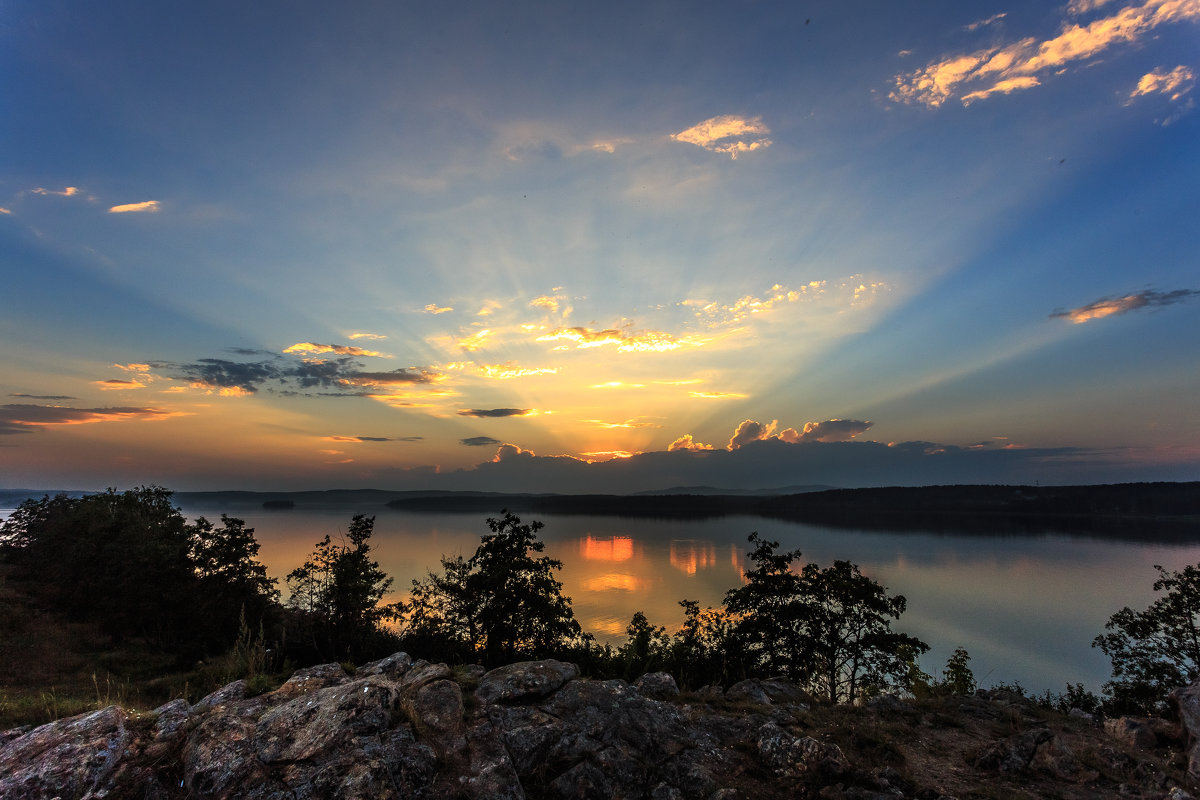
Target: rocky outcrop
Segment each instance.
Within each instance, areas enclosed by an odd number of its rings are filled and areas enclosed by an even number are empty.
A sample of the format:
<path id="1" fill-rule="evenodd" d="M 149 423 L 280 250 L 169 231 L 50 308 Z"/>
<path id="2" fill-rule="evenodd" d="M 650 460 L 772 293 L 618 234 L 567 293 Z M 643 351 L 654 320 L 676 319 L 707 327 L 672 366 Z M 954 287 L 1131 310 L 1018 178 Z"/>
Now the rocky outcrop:
<path id="1" fill-rule="evenodd" d="M 577 666 L 557 661 L 524 662 L 485 672 L 480 667 L 451 668 L 397 654 L 346 673 L 338 664 L 301 669 L 273 693 L 251 697 L 245 682 L 234 682 L 191 705 L 179 699 L 141 716 L 114 706 L 31 730 L 0 732 L 0 799 L 101 798 L 243 798 L 253 800 L 452 798 L 646 798 L 650 800 L 821 797 L 935 798 L 966 794 L 971 782 L 1053 782 L 1056 797 L 1116 796 L 1187 797 L 1184 786 L 1170 786 L 1167 774 L 1113 738 L 1086 759 L 1080 753 L 1080 730 L 1106 736 L 1095 723 L 1067 718 L 1057 733 L 1007 697 L 954 698 L 924 711 L 901 699 L 854 708 L 812 708 L 806 695 L 783 681 L 748 681 L 721 691 L 683 695 L 668 674 L 646 675 L 636 683 L 582 679 Z M 957 755 L 954 746 L 998 725 L 1007 733 Z M 951 763 L 929 760 L 930 749 L 945 750 Z M 955 724 L 972 732 L 956 732 L 945 717 L 961 705 Z M 895 727 L 894 740 L 882 739 L 879 730 Z"/>

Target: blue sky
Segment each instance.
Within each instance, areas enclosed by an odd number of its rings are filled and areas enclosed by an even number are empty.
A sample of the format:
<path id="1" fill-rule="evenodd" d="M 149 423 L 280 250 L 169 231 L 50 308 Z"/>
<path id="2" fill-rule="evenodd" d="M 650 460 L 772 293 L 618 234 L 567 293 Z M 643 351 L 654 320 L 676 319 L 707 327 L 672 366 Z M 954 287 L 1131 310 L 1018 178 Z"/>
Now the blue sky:
<path id="1" fill-rule="evenodd" d="M 6 310 L 0 321 L 0 485 L 96 488 L 153 482 L 179 489 L 352 487 L 631 491 L 693 482 L 740 488 L 804 483 L 1075 482 L 1200 479 L 1200 235 L 1200 151 L 1194 88 L 1200 63 L 1200 0 L 1072 0 L 1062 3 L 455 4 L 447 8 L 388 3 L 305 4 L 8 2 L 0 14 L 0 255 Z"/>

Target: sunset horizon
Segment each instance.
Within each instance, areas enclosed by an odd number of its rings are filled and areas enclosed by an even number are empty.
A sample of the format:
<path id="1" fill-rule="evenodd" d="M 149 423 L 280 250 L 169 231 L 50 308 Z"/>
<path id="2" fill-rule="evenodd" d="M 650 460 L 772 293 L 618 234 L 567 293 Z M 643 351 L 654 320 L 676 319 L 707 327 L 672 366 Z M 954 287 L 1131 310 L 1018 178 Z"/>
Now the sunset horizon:
<path id="1" fill-rule="evenodd" d="M 154 484 L 177 491 L 345 489 L 630 493 L 692 485 L 735 490 L 970 483 L 1075 484 L 1200 480 L 1200 236 L 1200 117 L 1195 108 L 1200 2 L 1193 0 L 1073 0 L 1059 4 L 850 7 L 840 4 L 542 6 L 210 5 L 188 8 L 16 3 L 0 14 L 0 61 L 9 77 L 0 172 L 0 240 L 5 286 L 0 383 L 0 488 L 93 490 Z"/>

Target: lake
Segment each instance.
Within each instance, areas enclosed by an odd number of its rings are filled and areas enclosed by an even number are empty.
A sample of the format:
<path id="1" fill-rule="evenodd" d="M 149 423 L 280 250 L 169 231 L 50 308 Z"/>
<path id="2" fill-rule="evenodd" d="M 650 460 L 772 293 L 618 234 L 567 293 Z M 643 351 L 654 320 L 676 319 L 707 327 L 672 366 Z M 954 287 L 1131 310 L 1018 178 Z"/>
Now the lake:
<path id="1" fill-rule="evenodd" d="M 547 554 L 565 563 L 559 576 L 582 627 L 602 641 L 618 644 L 633 613 L 642 610 L 652 623 L 672 630 L 682 622 L 681 598 L 717 607 L 728 589 L 740 585 L 746 564 L 747 536 L 753 530 L 825 567 L 837 558 L 853 561 L 870 577 L 907 598 L 908 610 L 893 627 L 924 639 L 933 648 L 921 661 L 924 670 L 937 674 L 955 647 L 965 647 L 972 656 L 970 664 L 981 685 L 1015 681 L 1032 691 L 1063 691 L 1068 681 L 1098 692 L 1111 673 L 1107 657 L 1089 645 L 1112 613 L 1126 605 L 1141 611 L 1154 600 L 1155 563 L 1174 570 L 1200 561 L 1200 542 L 1129 541 L 1061 531 L 1018 535 L 971 532 L 858 530 L 740 516 L 700 520 L 679 520 L 539 514 Z M 483 513 L 417 513 L 376 507 L 357 510 L 377 516 L 372 544 L 381 567 L 396 580 L 390 601 L 404 597 L 413 580 L 439 568 L 442 555 L 470 557 L 486 530 Z M 203 514 L 216 522 L 223 511 L 246 520 L 261 544 L 260 557 L 284 589 L 283 576 L 303 562 L 326 532 L 335 538 L 345 531 L 356 509 L 346 506 L 266 511 L 261 506 L 182 509 L 189 518 Z"/>

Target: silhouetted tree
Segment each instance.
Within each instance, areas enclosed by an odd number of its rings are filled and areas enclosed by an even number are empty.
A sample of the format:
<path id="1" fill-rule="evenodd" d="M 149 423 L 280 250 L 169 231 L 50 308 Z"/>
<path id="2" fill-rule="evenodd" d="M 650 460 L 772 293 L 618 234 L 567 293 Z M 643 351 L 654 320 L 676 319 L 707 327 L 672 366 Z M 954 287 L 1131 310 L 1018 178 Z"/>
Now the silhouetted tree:
<path id="1" fill-rule="evenodd" d="M 1096 637 L 1092 645 L 1101 649 L 1111 659 L 1113 679 L 1103 687 L 1110 698 L 1106 703 L 1114 713 L 1151 713 L 1165 703 L 1170 690 L 1190 684 L 1200 678 L 1200 565 L 1190 565 L 1178 572 L 1170 572 L 1156 564 L 1159 575 L 1153 586 L 1155 591 L 1167 593 L 1154 601 L 1145 611 L 1136 612 L 1126 607 L 1112 615 L 1105 627 L 1110 632 Z"/>
<path id="2" fill-rule="evenodd" d="M 141 637 L 186 656 L 230 647 L 237 632 L 240 612 L 262 614 L 275 599 L 273 584 L 256 558 L 259 545 L 241 521 L 224 518 L 220 530 L 202 518 L 191 526 L 172 503 L 170 490 L 150 485 L 118 493 L 115 489 L 74 499 L 65 495 L 25 501 L 0 528 L 0 555 L 50 608 L 75 620 L 93 621 L 115 638 Z"/>
<path id="3" fill-rule="evenodd" d="M 536 658 L 559 655 L 584 644 L 583 634 L 573 614 L 570 599 L 561 594 L 562 585 L 553 574 L 562 568 L 561 561 L 540 555 L 546 546 L 537 536 L 541 522 L 522 524 L 517 516 L 506 512 L 502 519 L 487 519 L 489 531 L 471 558 L 442 558 L 442 575 L 430 573 L 426 581 L 413 580 L 412 600 L 406 605 L 407 639 L 467 658 L 480 658 L 486 665 L 497 665 L 523 658 Z"/>
<path id="4" fill-rule="evenodd" d="M 335 542 L 326 534 L 305 563 L 288 574 L 287 581 L 290 592 L 289 605 L 306 614 L 311 643 L 322 657 L 355 659 L 374 653 L 392 637 L 382 626 L 384 621 L 397 615 L 396 607 L 379 605 L 393 583 L 372 558 L 368 541 L 372 534 L 375 518 L 359 514 L 354 516 L 344 541 Z"/>
<path id="5" fill-rule="evenodd" d="M 219 528 L 202 516 L 190 528 L 190 557 L 198 582 L 198 598 L 201 605 L 200 623 L 209 630 L 209 645 L 227 645 L 242 633 L 243 626 L 254 625 L 261 629 L 276 607 L 279 593 L 275 587 L 276 580 L 268 577 L 266 568 L 257 558 L 260 546 L 254 536 L 254 529 L 246 527 L 243 520 L 222 514 Z"/>
<path id="6" fill-rule="evenodd" d="M 746 572 L 746 584 L 727 593 L 724 607 L 733 620 L 730 656 L 741 659 L 743 672 L 750 675 L 782 675 L 832 702 L 851 700 L 868 687 L 904 687 L 913 655 L 928 651 L 928 644 L 906 634 L 893 632 L 890 625 L 907 607 L 904 596 L 889 596 L 884 588 L 863 574 L 850 561 L 837 561 L 825 570 L 810 562 L 798 574 L 791 565 L 801 555 L 799 551 L 776 553 L 778 543 L 764 540 L 754 533 L 748 539 L 755 547 L 747 556 L 756 566 Z"/>

